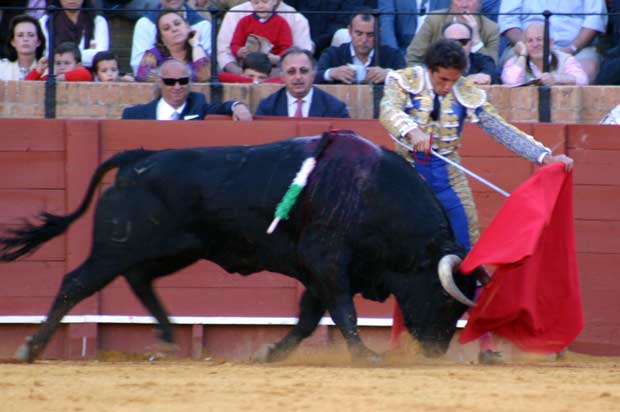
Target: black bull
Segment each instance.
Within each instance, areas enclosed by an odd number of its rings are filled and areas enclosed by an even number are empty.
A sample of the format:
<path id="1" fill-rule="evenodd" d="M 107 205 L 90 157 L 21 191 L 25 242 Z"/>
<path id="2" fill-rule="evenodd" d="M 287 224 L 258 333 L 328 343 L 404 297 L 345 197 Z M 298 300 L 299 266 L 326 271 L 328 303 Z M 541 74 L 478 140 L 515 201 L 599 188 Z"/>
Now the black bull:
<path id="1" fill-rule="evenodd" d="M 247 275 L 264 270 L 283 274 L 299 280 L 306 289 L 300 301 L 299 321 L 282 340 L 263 349 L 260 358 L 267 361 L 282 359 L 314 331 L 327 310 L 347 342 L 352 356 L 373 361 L 379 359 L 359 338 L 353 296 L 358 292 L 368 299 L 383 301 L 392 293 L 402 309 L 406 327 L 430 356 L 444 353 L 466 306 L 448 294 L 437 273 L 443 256 L 451 257 L 450 283 L 471 299 L 475 289 L 475 276 L 452 275 L 451 268 L 465 252 L 455 241 L 446 214 L 431 191 L 405 159 L 350 132 L 333 132 L 318 136 L 292 139 L 264 145 L 155 151 L 137 150 L 121 152 L 98 166 L 79 209 L 65 217 L 42 212 L 40 225 L 27 224 L 0 237 L 0 260 L 11 261 L 29 253 L 48 240 L 63 233 L 87 209 L 105 172 L 118 167 L 115 183 L 97 201 L 91 254 L 81 265 L 64 276 L 61 286 L 43 325 L 16 353 L 19 360 L 32 361 L 40 354 L 63 318 L 76 304 L 105 287 L 118 276 L 124 276 L 138 299 L 157 320 L 161 340 L 173 343 L 172 328 L 166 312 L 152 287 L 154 279 L 173 273 L 201 259 L 211 260 L 229 272 Z M 276 206 L 305 158 L 312 156 L 320 141 L 325 148 L 304 190 L 292 210 L 289 220 L 282 221 L 273 235 L 266 234 Z"/>

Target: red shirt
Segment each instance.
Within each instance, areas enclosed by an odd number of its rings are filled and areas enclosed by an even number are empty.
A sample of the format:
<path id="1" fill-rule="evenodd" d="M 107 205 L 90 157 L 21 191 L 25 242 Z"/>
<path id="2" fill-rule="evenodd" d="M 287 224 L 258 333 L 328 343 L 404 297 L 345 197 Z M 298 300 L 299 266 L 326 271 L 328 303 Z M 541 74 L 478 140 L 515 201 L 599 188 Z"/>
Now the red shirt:
<path id="1" fill-rule="evenodd" d="M 292 33 L 289 25 L 284 18 L 274 13 L 270 18 L 263 22 L 258 19 L 255 14 L 248 15 L 242 18 L 237 25 L 231 43 L 231 51 L 236 56 L 239 49 L 244 46 L 248 35 L 253 34 L 267 38 L 273 45 L 271 52 L 272 54 L 281 55 L 293 45 L 292 37 Z"/>

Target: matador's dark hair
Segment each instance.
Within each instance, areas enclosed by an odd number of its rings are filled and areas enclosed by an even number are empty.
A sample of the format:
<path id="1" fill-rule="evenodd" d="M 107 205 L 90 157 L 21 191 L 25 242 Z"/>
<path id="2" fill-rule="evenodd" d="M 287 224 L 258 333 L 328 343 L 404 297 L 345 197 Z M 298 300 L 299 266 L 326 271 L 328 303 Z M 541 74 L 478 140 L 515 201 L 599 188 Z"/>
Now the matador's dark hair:
<path id="1" fill-rule="evenodd" d="M 440 68 L 450 68 L 457 69 L 461 71 L 465 70 L 467 66 L 467 58 L 465 53 L 461 44 L 453 40 L 441 39 L 431 44 L 428 49 L 424 57 L 424 64 L 432 72 L 436 71 Z"/>

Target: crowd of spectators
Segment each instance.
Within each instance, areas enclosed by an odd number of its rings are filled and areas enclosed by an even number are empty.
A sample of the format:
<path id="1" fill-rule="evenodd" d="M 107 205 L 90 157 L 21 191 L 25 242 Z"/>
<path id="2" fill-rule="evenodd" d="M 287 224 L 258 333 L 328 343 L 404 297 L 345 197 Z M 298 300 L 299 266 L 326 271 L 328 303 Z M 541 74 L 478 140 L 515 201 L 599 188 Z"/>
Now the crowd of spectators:
<path id="1" fill-rule="evenodd" d="M 12 0 L 3 2 L 0 14 L 0 80 L 44 80 L 52 68 L 58 81 L 123 81 L 160 82 L 162 64 L 171 60 L 187 64 L 190 81 L 205 82 L 211 79 L 212 59 L 216 59 L 219 80 L 223 82 L 254 83 L 283 83 L 283 89 L 260 104 L 259 114 L 315 116 L 315 99 L 327 97 L 313 85 L 318 83 L 381 84 L 389 71 L 420 64 L 429 45 L 442 38 L 461 43 L 469 61 L 464 76 L 475 84 L 503 84 L 510 86 L 536 84 L 549 85 L 620 84 L 620 0 L 566 0 L 554 5 L 549 21 L 550 39 L 550 61 L 544 62 L 544 11 L 549 8 L 548 2 L 541 0 L 176 0 Z M 122 73 L 118 59 L 110 50 L 110 29 L 107 20 L 111 15 L 129 19 L 133 25 L 129 73 Z M 335 107 L 338 116 L 349 116 L 332 95 L 322 103 Z M 216 24 L 210 8 L 222 11 Z M 48 61 L 48 49 L 54 46 L 53 62 Z M 217 36 L 212 39 L 212 24 L 218 25 Z M 214 40 L 217 44 L 217 56 L 211 52 Z"/>

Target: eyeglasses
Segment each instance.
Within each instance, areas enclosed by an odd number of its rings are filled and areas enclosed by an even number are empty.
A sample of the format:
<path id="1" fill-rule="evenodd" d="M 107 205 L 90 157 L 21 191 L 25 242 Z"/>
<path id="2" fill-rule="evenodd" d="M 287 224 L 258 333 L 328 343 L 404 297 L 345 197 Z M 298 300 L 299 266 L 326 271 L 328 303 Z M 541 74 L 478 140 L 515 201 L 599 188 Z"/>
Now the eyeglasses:
<path id="1" fill-rule="evenodd" d="M 463 46 L 466 46 L 471 40 L 471 38 L 463 38 L 459 39 L 449 39 L 458 42 Z"/>
<path id="2" fill-rule="evenodd" d="M 177 83 L 182 86 L 187 85 L 189 82 L 189 77 L 184 77 L 180 78 L 161 78 L 162 82 L 167 86 L 173 86 Z"/>

